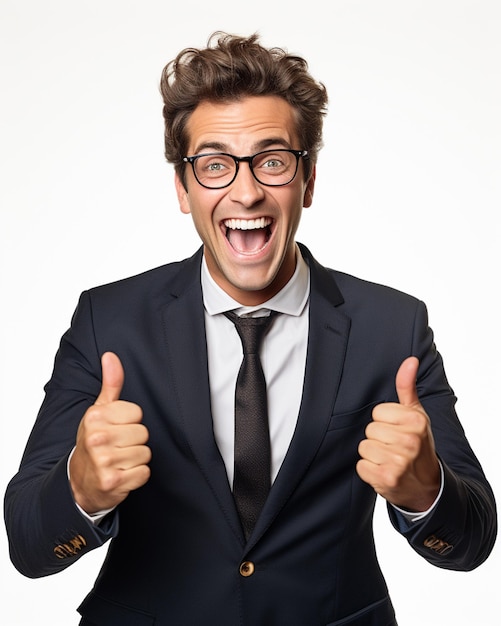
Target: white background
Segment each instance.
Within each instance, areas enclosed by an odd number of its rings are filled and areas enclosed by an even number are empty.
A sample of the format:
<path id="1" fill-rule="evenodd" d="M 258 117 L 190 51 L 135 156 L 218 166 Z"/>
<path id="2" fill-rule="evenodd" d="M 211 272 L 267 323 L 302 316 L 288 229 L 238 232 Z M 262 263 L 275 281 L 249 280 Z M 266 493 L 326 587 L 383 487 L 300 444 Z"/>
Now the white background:
<path id="1" fill-rule="evenodd" d="M 1 393 L 1 490 L 15 472 L 42 397 L 57 346 L 82 290 L 190 255 L 199 244 L 189 217 L 180 214 L 174 193 L 172 169 L 163 160 L 161 102 L 157 86 L 162 67 L 184 46 L 203 47 L 211 31 L 219 29 L 246 35 L 259 30 L 266 45 L 279 45 L 308 58 L 312 73 L 328 86 L 331 107 L 325 129 L 325 147 L 320 156 L 314 205 L 305 212 L 299 237 L 324 264 L 411 292 L 428 303 L 431 323 L 452 385 L 460 399 L 457 407 L 469 438 L 499 496 L 501 485 L 499 465 L 499 315 L 501 127 L 501 4 L 496 0 L 349 0 L 271 2 L 126 0 L 0 0 L 0 113 Z M 401 626 L 488 625 L 499 623 L 499 577 L 501 558 L 498 545 L 489 561 L 471 574 L 441 571 L 420 560 L 390 526 L 380 505 L 375 519 L 378 549 Z M 7 626 L 70 626 L 79 622 L 75 609 L 92 584 L 106 550 L 97 550 L 57 576 L 33 581 L 21 577 L 9 562 L 4 531 L 0 534 L 1 622 Z"/>

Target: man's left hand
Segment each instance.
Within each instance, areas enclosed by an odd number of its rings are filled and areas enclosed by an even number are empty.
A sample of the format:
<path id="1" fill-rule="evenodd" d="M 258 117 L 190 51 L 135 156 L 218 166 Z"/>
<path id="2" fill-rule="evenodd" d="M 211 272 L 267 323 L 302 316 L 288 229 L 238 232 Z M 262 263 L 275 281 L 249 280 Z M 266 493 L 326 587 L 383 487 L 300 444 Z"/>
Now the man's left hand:
<path id="1" fill-rule="evenodd" d="M 358 450 L 361 457 L 356 468 L 361 479 L 371 485 L 375 491 L 392 504 L 410 512 L 425 512 L 434 503 L 440 488 L 440 469 L 435 447 L 429 418 L 419 400 L 416 387 L 416 381 L 419 362 L 416 357 L 410 357 L 403 361 L 396 375 L 396 388 L 399 402 L 378 404 L 373 410 L 373 421 L 365 428 L 366 439 L 360 442 Z"/>

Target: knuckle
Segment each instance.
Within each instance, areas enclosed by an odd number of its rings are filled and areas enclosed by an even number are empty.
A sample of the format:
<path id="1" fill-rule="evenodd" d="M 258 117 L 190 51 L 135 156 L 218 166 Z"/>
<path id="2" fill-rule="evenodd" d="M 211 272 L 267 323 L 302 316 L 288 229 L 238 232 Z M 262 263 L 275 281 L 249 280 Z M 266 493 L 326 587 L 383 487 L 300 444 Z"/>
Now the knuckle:
<path id="1" fill-rule="evenodd" d="M 88 433 L 85 439 L 86 446 L 89 448 L 97 448 L 108 444 L 110 440 L 109 432 L 102 430 L 96 430 Z"/>
<path id="2" fill-rule="evenodd" d="M 420 443 L 420 438 L 417 434 L 413 433 L 406 433 L 402 435 L 402 444 L 405 449 L 413 452 L 419 449 Z"/>
<path id="3" fill-rule="evenodd" d="M 115 490 L 119 486 L 120 478 L 119 472 L 115 471 L 108 471 L 104 472 L 101 472 L 98 477 L 98 487 L 102 493 L 109 493 Z"/>
<path id="4" fill-rule="evenodd" d="M 114 460 L 110 452 L 104 451 L 95 456 L 95 461 L 97 466 L 101 468 L 109 468 L 113 467 L 113 462 Z"/>
<path id="5" fill-rule="evenodd" d="M 99 405 L 95 404 L 88 408 L 85 414 L 83 419 L 84 423 L 90 425 L 103 419 L 103 407 Z"/>
<path id="6" fill-rule="evenodd" d="M 399 485 L 399 475 L 395 472 L 393 468 L 386 467 L 381 470 L 381 477 L 382 481 L 386 487 L 391 490 L 395 490 Z"/>

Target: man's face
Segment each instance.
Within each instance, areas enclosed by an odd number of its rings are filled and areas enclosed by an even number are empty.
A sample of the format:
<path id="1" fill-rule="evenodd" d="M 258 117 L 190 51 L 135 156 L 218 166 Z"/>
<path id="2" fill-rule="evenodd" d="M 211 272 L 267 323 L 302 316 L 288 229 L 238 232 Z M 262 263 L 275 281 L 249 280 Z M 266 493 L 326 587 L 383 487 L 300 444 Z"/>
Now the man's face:
<path id="1" fill-rule="evenodd" d="M 201 186 L 195 178 L 191 165 L 186 168 L 186 190 L 176 175 L 176 187 L 181 209 L 185 213 L 191 213 L 196 229 L 204 244 L 204 252 L 210 274 L 218 285 L 241 304 L 248 305 L 260 304 L 274 295 L 288 282 L 295 270 L 295 237 L 303 207 L 310 206 L 313 194 L 314 174 L 305 183 L 301 158 L 296 176 L 292 182 L 282 187 L 263 186 L 254 178 L 247 163 L 240 163 L 238 175 L 230 186 L 220 189 L 208 189 Z M 298 142 L 293 109 L 284 99 L 274 96 L 246 97 L 231 103 L 201 102 L 191 115 L 187 127 L 189 140 L 188 155 L 210 152 L 224 152 L 239 156 L 252 155 L 262 150 L 275 148 L 302 149 Z"/>

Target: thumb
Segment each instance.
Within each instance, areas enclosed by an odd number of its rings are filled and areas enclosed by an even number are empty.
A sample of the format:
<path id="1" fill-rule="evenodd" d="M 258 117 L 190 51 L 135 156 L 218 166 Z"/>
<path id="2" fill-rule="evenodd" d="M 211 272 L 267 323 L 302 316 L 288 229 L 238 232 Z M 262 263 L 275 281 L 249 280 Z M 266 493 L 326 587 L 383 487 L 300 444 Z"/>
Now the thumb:
<path id="1" fill-rule="evenodd" d="M 419 360 L 415 357 L 411 356 L 404 360 L 401 364 L 397 373 L 395 382 L 399 403 L 406 406 L 412 406 L 420 403 L 417 392 L 416 385 L 417 374 L 419 365 Z"/>
<path id="2" fill-rule="evenodd" d="M 107 404 L 119 400 L 120 395 L 124 382 L 124 369 L 118 356 L 112 352 L 106 352 L 101 356 L 102 376 L 102 383 L 101 390 L 95 404 Z"/>

